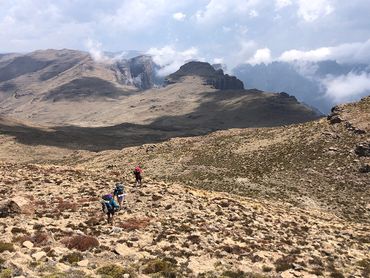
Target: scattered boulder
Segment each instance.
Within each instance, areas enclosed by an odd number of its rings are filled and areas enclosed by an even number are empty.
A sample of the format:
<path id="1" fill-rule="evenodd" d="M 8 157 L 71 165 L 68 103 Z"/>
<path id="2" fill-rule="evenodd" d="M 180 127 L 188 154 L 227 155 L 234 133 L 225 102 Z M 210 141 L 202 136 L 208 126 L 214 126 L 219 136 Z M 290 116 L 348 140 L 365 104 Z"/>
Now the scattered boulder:
<path id="1" fill-rule="evenodd" d="M 35 211 L 35 207 L 31 200 L 27 198 L 20 196 L 15 197 L 17 198 L 13 198 L 9 200 L 6 200 L 0 203 L 0 217 L 5 217 L 12 216 L 18 214 L 33 214 Z"/>
<path id="2" fill-rule="evenodd" d="M 37 261 L 41 259 L 46 256 L 46 252 L 42 251 L 38 252 L 37 252 L 33 254 L 32 253 L 32 257 Z"/>
<path id="3" fill-rule="evenodd" d="M 329 115 L 327 118 L 331 124 L 337 124 L 342 122 L 344 120 L 338 115 Z"/>
<path id="4" fill-rule="evenodd" d="M 32 249 L 34 246 L 34 244 L 30 241 L 24 241 L 22 245 L 28 249 Z"/>
<path id="5" fill-rule="evenodd" d="M 366 142 L 364 143 L 358 144 L 355 149 L 355 153 L 359 156 L 366 157 L 370 157 L 370 142 Z"/>
<path id="6" fill-rule="evenodd" d="M 370 163 L 365 163 L 367 164 L 362 165 L 359 170 L 361 173 L 370 173 Z"/>

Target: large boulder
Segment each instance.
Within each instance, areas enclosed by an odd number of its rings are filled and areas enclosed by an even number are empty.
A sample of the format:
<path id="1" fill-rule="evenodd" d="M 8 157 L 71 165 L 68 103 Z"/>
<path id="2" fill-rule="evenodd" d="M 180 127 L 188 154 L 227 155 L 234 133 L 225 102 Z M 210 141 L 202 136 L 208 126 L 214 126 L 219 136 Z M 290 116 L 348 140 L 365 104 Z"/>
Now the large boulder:
<path id="1" fill-rule="evenodd" d="M 11 199 L 6 200 L 0 203 L 0 217 L 4 217 L 13 216 L 19 214 L 33 214 L 35 211 L 35 207 L 34 203 L 30 199 L 26 197 L 19 196 Z"/>

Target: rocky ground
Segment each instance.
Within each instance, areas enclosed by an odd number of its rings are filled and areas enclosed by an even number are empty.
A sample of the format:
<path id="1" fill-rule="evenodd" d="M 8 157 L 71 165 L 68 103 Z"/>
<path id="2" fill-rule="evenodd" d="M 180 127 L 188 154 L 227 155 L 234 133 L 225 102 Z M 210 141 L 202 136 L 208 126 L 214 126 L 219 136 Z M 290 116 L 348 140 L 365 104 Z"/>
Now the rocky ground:
<path id="1" fill-rule="evenodd" d="M 145 173 L 151 177 L 171 183 L 178 183 L 213 191 L 222 191 L 259 199 L 289 203 L 304 208 L 314 208 L 333 212 L 339 217 L 352 221 L 369 223 L 370 219 L 370 136 L 370 96 L 357 103 L 337 107 L 329 119 L 325 118 L 307 123 L 273 128 L 236 129 L 216 132 L 206 136 L 198 137 L 175 138 L 160 144 L 147 144 L 140 147 L 126 148 L 118 152 L 107 151 L 79 160 L 71 159 L 69 163 L 97 169 L 109 169 L 129 174 L 134 163 L 142 161 L 145 167 Z"/>
<path id="2" fill-rule="evenodd" d="M 1 195 L 5 197 L 1 207 L 0 243 L 1 261 L 1 277 L 21 276 L 26 277 L 315 277 L 319 276 L 334 277 L 367 277 L 370 271 L 369 250 L 370 237 L 368 224 L 361 224 L 343 220 L 331 213 L 314 209 L 302 209 L 285 203 L 261 201 L 224 193 L 211 192 L 147 179 L 143 187 L 135 188 L 125 179 L 128 196 L 124 208 L 117 215 L 114 226 L 107 225 L 105 217 L 100 211 L 99 197 L 110 191 L 115 181 L 129 178 L 114 171 L 91 171 L 73 167 L 36 165 L 32 164 L 24 165 L 1 163 L 0 168 Z"/>
<path id="3" fill-rule="evenodd" d="M 216 132 L 200 137 L 175 138 L 159 144 L 149 144 L 117 150 L 97 152 L 36 144 L 26 145 L 5 133 L 0 135 L 0 191 L 2 198 L 0 205 L 0 278 L 19 277 L 202 277 L 369 277 L 370 273 L 370 139 L 370 96 L 358 103 L 336 107 L 330 117 L 309 123 L 273 128 L 236 129 Z M 113 227 L 107 224 L 99 202 L 101 195 L 111 192 L 116 181 L 124 181 L 128 195 L 124 208 L 118 213 Z M 132 187 L 132 169 L 139 162 L 143 163 L 145 185 L 139 188 Z"/>

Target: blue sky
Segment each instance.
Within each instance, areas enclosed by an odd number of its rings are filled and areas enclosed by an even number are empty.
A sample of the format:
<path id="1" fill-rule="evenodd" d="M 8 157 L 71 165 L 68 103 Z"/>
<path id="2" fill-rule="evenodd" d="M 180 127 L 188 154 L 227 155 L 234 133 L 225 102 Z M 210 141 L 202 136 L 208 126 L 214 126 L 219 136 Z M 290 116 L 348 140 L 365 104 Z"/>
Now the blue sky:
<path id="1" fill-rule="evenodd" d="M 139 0 L 135 1 L 97 0 L 0 0 L 0 52 L 26 52 L 38 49 L 55 48 L 68 48 L 95 51 L 117 51 L 133 49 L 156 54 L 158 61 L 173 59 L 184 60 L 193 58 L 226 63 L 230 67 L 246 62 L 257 63 L 280 59 L 286 60 L 297 59 L 319 60 L 326 58 L 370 62 L 370 0 L 364 0 L 196 0 L 171 1 L 167 0 Z"/>

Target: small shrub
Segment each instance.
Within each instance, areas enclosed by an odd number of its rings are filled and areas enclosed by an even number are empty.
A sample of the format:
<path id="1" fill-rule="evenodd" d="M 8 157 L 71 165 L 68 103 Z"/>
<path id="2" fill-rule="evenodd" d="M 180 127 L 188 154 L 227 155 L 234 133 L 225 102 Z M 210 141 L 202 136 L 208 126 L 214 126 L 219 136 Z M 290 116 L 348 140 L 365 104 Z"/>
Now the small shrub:
<path id="1" fill-rule="evenodd" d="M 150 223 L 150 219 L 148 218 L 132 218 L 125 220 L 125 222 L 118 223 L 118 226 L 126 230 L 130 231 L 140 229 L 147 227 Z"/>
<path id="2" fill-rule="evenodd" d="M 49 244 L 50 243 L 50 239 L 48 234 L 45 232 L 38 231 L 32 236 L 30 241 L 36 246 L 44 246 Z"/>
<path id="3" fill-rule="evenodd" d="M 110 278 L 122 278 L 125 273 L 126 275 L 126 273 L 125 269 L 117 265 L 113 264 L 105 266 L 104 266 L 100 268 L 97 270 L 97 274 L 99 274 L 103 277 Z"/>
<path id="4" fill-rule="evenodd" d="M 359 266 L 362 268 L 363 268 L 363 276 L 365 277 L 370 276 L 370 259 L 364 259 L 360 261 L 356 264 Z"/>
<path id="5" fill-rule="evenodd" d="M 99 242 L 95 237 L 83 235 L 76 235 L 76 236 L 65 238 L 61 241 L 67 248 L 72 249 L 76 249 L 80 251 L 85 251 L 99 246 Z"/>
<path id="6" fill-rule="evenodd" d="M 143 270 L 144 275 L 145 274 L 152 274 L 156 273 L 160 274 L 165 277 L 172 278 L 172 277 L 176 277 L 175 268 L 174 264 L 166 260 L 158 259 L 153 259 L 155 260 L 150 260 L 145 266 Z"/>
<path id="7" fill-rule="evenodd" d="M 60 262 L 68 262 L 69 264 L 73 264 L 78 262 L 82 260 L 83 259 L 83 255 L 81 253 L 77 252 L 74 252 L 63 256 L 60 260 Z"/>
<path id="8" fill-rule="evenodd" d="M 330 277 L 335 278 L 345 278 L 345 276 L 341 273 L 337 271 L 335 271 L 331 273 L 330 276 Z"/>
<path id="9" fill-rule="evenodd" d="M 271 272 L 272 271 L 272 267 L 264 265 L 262 268 L 262 271 L 265 272 Z"/>
<path id="10" fill-rule="evenodd" d="M 222 277 L 239 278 L 243 278 L 247 277 L 245 272 L 244 272 L 240 270 L 235 271 L 227 270 L 222 273 Z"/>
<path id="11" fill-rule="evenodd" d="M 295 258 L 291 256 L 284 256 L 286 257 L 279 258 L 275 263 L 275 268 L 277 272 L 284 271 L 285 271 L 292 268 L 292 264 L 295 262 Z"/>
<path id="12" fill-rule="evenodd" d="M 12 271 L 9 269 L 5 269 L 1 271 L 0 274 L 0 278 L 11 278 L 12 276 Z"/>
<path id="13" fill-rule="evenodd" d="M 0 253 L 7 251 L 12 252 L 16 251 L 14 249 L 14 247 L 12 243 L 11 243 L 0 242 Z"/>
<path id="14" fill-rule="evenodd" d="M 66 272 L 62 273 L 60 272 L 52 273 L 41 277 L 46 278 L 88 278 L 91 276 L 87 276 L 83 271 L 77 270 L 73 270 L 71 271 Z"/>
<path id="15" fill-rule="evenodd" d="M 14 227 L 11 229 L 11 233 L 14 234 L 28 234 L 28 232 L 24 229 L 16 227 Z"/>

